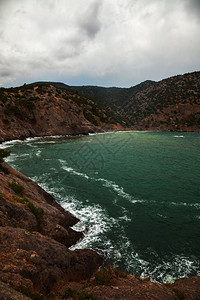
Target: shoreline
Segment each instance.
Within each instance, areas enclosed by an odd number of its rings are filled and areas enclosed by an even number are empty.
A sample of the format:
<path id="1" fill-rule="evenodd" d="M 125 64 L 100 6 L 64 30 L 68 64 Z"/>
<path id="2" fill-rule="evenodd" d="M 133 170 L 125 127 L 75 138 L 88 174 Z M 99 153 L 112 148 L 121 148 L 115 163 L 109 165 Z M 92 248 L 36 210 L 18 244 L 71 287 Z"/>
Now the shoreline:
<path id="1" fill-rule="evenodd" d="M 168 294 L 171 289 L 173 294 L 175 289 L 186 295 L 183 299 L 187 300 L 188 299 L 194 299 L 192 298 L 187 298 L 187 295 L 190 294 L 200 295 L 198 288 L 199 287 L 200 277 L 198 276 L 179 278 L 176 279 L 174 283 L 162 283 L 150 281 L 141 278 L 137 279 L 134 275 L 128 274 L 127 279 L 119 278 L 117 279 L 117 283 L 112 285 L 111 287 L 107 287 L 106 285 L 102 286 L 90 286 L 86 288 L 86 291 L 95 295 L 98 296 L 98 293 L 101 293 L 101 290 L 107 293 L 107 292 L 111 294 L 110 299 L 117 299 L 117 295 L 124 289 L 126 294 L 127 290 L 127 286 L 130 290 L 139 291 L 140 295 L 144 295 L 144 299 L 156 299 L 158 298 L 153 298 L 158 292 L 162 291 L 163 298 L 161 297 L 158 299 L 172 299 L 163 297 L 168 297 Z M 41 137 L 27 138 L 23 140 L 14 140 L 6 141 L 0 144 L 0 148 L 4 143 L 9 145 L 10 143 L 19 142 L 28 142 L 36 140 L 47 140 L 52 138 L 57 139 L 67 138 L 79 136 L 85 136 L 81 134 L 76 135 L 48 136 Z M 138 133 L 151 132 L 149 131 L 138 131 L 133 130 L 129 131 L 116 131 L 100 133 L 95 133 L 90 135 L 119 133 L 128 132 L 134 132 Z M 68 282 L 65 281 L 64 284 L 67 288 L 72 286 L 73 289 L 73 284 L 71 285 L 70 281 Z M 145 298 L 146 289 L 150 293 L 147 297 L 151 298 Z M 82 290 L 83 288 L 80 281 L 79 283 Z M 153 132 L 160 132 L 158 131 L 150 131 Z M 98 298 L 101 299 L 108 299 L 106 298 Z M 25 233 L 25 239 L 27 234 Z M 133 294 L 130 296 L 133 297 Z M 129 299 L 127 295 L 127 299 Z M 46 242 L 46 240 L 43 241 Z"/>
<path id="2" fill-rule="evenodd" d="M 40 140 L 56 140 L 75 137 L 91 136 L 108 134 L 121 133 L 152 133 L 175 133 L 173 134 L 195 133 L 200 134 L 200 131 L 170 131 L 150 130 L 111 130 L 113 131 L 97 132 L 80 133 L 74 134 L 54 135 L 49 135 L 30 137 L 23 138 L 9 139 L 4 141 L 0 141 L 0 146 L 12 143 L 23 142 L 28 142 Z"/>
<path id="3" fill-rule="evenodd" d="M 156 299 L 163 300 L 168 299 L 172 300 L 177 299 L 183 299 L 187 300 L 196 299 L 200 294 L 200 276 L 195 276 L 176 279 L 174 283 L 161 283 L 153 281 L 147 278 L 138 278 L 131 274 L 126 274 L 109 267 L 105 270 L 103 266 L 102 272 L 111 271 L 111 283 L 99 284 L 95 280 L 98 273 L 97 268 L 101 262 L 97 252 L 89 249 L 75 250 L 71 251 L 70 247 L 66 247 L 63 243 L 66 239 L 60 240 L 60 236 L 56 234 L 57 228 L 62 228 L 62 213 L 66 214 L 68 224 L 72 229 L 71 233 L 75 243 L 79 237 L 75 237 L 79 232 L 73 230 L 72 225 L 76 223 L 78 219 L 60 206 L 48 193 L 27 177 L 13 168 L 7 163 L 4 164 L 10 169 L 10 175 L 5 176 L 8 180 L 10 176 L 24 186 L 24 196 L 29 198 L 36 208 L 42 209 L 45 219 L 48 225 L 42 224 L 45 228 L 40 232 L 30 232 L 25 228 L 20 228 L 14 225 L 1 224 L 0 229 L 0 233 L 3 237 L 2 248 L 9 256 L 9 268 L 7 268 L 8 261 L 3 259 L 1 263 L 4 267 L 1 272 L 2 278 L 0 281 L 1 290 L 0 295 L 6 296 L 7 290 L 14 296 L 17 290 L 23 293 L 23 287 L 20 291 L 17 287 L 26 285 L 31 295 L 39 292 L 42 296 L 51 294 L 56 296 L 58 286 L 60 295 L 63 295 L 68 288 L 78 292 L 82 290 L 100 299 L 119 299 L 119 294 L 122 294 L 125 299 L 132 300 L 135 294 L 139 295 L 138 299 Z M 77 277 L 74 283 L 74 278 L 70 276 L 71 272 L 70 270 L 71 266 L 67 266 L 69 279 L 63 279 L 62 277 L 66 271 L 61 267 L 56 265 L 57 261 L 53 253 L 58 253 L 61 257 L 63 265 L 69 255 L 73 262 L 74 256 L 82 266 L 74 269 L 78 277 Z M 53 271 L 49 266 L 49 262 L 54 264 L 57 269 L 59 268 L 63 275 L 60 278 L 60 273 L 53 274 L 55 282 L 49 282 Z M 4 192 L 0 196 L 3 211 L 11 209 L 6 207 L 11 202 L 5 197 Z M 57 219 L 57 214 L 53 219 L 48 215 L 50 206 L 54 215 L 55 209 L 59 209 L 59 222 L 54 229 Z M 17 207 L 23 209 L 22 218 L 26 218 L 31 225 L 33 220 L 25 214 L 30 210 L 22 206 Z M 40 273 L 43 273 L 42 267 L 47 268 L 45 272 L 48 272 L 47 284 L 40 279 Z M 35 271 L 29 270 L 30 266 L 39 268 L 38 278 L 35 278 Z M 91 279 L 87 279 L 85 273 L 84 269 L 90 272 Z M 16 272 L 20 272 L 21 279 L 12 277 Z M 28 191 L 31 189 L 36 195 L 36 197 L 30 196 Z M 1 187 L 8 189 L 6 182 L 1 182 Z M 184 296 L 184 298 L 175 298 L 177 293 Z M 38 263 L 41 259 L 41 264 L 48 264 L 40 267 Z M 38 195 L 44 199 L 38 202 Z M 68 226 L 61 229 L 69 231 Z M 10 222 L 14 221 L 15 215 L 13 215 Z M 27 270 L 30 277 L 26 278 Z M 58 297 L 57 300 L 63 299 L 63 297 Z M 31 245 L 26 249 L 27 243 Z M 16 253 L 21 256 L 16 258 Z M 4 180 L 2 175 L 0 171 L 0 176 Z M 28 264 L 23 263 L 27 260 Z M 32 244 L 35 245 L 32 249 Z M 61 233 L 64 235 L 65 231 Z M 91 267 L 91 260 L 93 261 Z M 13 280 L 9 281 L 11 277 Z M 42 248 L 38 245 L 41 244 Z M 49 225 L 51 226 L 49 231 Z"/>

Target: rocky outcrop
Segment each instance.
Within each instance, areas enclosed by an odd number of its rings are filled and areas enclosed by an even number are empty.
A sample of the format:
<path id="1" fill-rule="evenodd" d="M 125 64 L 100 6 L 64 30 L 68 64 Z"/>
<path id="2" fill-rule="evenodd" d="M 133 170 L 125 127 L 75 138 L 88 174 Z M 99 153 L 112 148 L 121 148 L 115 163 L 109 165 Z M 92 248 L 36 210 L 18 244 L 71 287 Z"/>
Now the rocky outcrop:
<path id="1" fill-rule="evenodd" d="M 27 290 L 31 293 L 40 293 L 47 296 L 51 291 L 58 281 L 62 279 L 69 280 L 80 280 L 89 278 L 100 265 L 103 259 L 95 252 L 90 249 L 71 251 L 67 248 L 76 243 L 81 238 L 83 238 L 83 233 L 74 231 L 71 227 L 79 221 L 76 217 L 66 211 L 56 202 L 52 196 L 47 193 L 35 183 L 31 180 L 5 163 L 2 163 L 3 167 L 8 169 L 9 175 L 0 171 L 0 205 L 1 209 L 0 214 L 0 282 L 1 286 L 5 287 L 5 295 L 12 289 L 20 291 Z M 0 291 L 0 299 L 3 299 L 4 289 Z M 17 297 L 4 299 L 22 299 Z"/>
<path id="2" fill-rule="evenodd" d="M 86 282 L 69 282 L 60 284 L 58 290 L 61 297 L 57 299 L 62 299 L 62 295 L 66 295 L 65 299 L 70 299 L 66 296 L 74 295 L 73 299 L 99 299 L 107 300 L 111 299 L 126 300 L 190 300 L 196 300 L 200 299 L 200 277 L 194 277 L 182 279 L 177 280 L 175 283 L 160 284 L 155 282 L 152 282 L 148 279 L 143 279 L 137 278 L 133 275 L 124 276 L 124 274 L 120 275 L 120 272 L 117 272 L 119 276 L 114 276 L 109 284 L 98 284 L 96 279 L 97 275 Z M 81 294 L 87 296 L 87 298 L 80 298 Z M 106 280 L 106 277 L 103 278 Z"/>
<path id="3" fill-rule="evenodd" d="M 109 116 L 105 110 L 99 107 L 90 100 L 80 96 L 72 92 L 52 86 L 32 85 L 22 86 L 24 87 L 6 89 L 2 88 L 0 90 L 0 142 L 13 139 L 23 139 L 29 137 L 59 135 L 71 135 L 84 134 L 114 130 L 116 126 L 123 129 L 117 122 L 113 123 L 113 119 Z"/>

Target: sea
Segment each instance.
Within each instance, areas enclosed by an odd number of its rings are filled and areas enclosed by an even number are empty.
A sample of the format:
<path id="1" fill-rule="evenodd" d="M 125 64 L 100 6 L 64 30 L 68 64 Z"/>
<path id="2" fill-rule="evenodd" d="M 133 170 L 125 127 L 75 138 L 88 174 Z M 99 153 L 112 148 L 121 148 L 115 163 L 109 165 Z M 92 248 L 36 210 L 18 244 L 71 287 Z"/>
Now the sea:
<path id="1" fill-rule="evenodd" d="M 24 141 L 16 140 L 3 143 L 0 147 L 11 151 L 11 155 L 6 160 L 18 170 L 27 175 L 53 196 L 60 205 L 78 217 L 80 221 L 73 228 L 79 231 L 84 231 L 85 237 L 70 249 L 79 249 L 88 248 L 98 251 L 104 258 L 105 263 L 124 271 L 142 278 L 149 278 L 153 281 L 162 282 L 172 282 L 178 278 L 182 278 L 200 274 L 200 133 L 160 132 L 135 132 L 115 132 L 77 136 L 53 137 L 28 139 Z"/>

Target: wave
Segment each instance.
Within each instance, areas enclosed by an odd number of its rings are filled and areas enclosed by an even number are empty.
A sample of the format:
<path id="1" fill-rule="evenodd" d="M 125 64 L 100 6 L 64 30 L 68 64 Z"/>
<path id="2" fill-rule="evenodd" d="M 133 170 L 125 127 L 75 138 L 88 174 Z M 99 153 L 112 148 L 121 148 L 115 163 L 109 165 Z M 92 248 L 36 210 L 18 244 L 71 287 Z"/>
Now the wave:
<path id="1" fill-rule="evenodd" d="M 35 154 L 36 154 L 37 157 L 41 157 L 41 153 L 42 151 L 41 150 L 37 150 Z"/>
<path id="2" fill-rule="evenodd" d="M 99 205 L 89 205 L 85 206 L 82 201 L 79 200 L 72 196 L 68 196 L 64 198 L 62 196 L 59 188 L 57 192 L 55 188 L 50 188 L 47 183 L 41 182 L 41 177 L 36 176 L 31 178 L 37 182 L 40 186 L 55 197 L 59 202 L 62 207 L 73 214 L 81 220 L 72 228 L 78 231 L 82 231 L 85 233 L 85 237 L 77 243 L 70 248 L 72 250 L 76 249 L 80 249 L 88 247 L 97 250 L 94 245 L 99 241 L 102 240 L 110 246 L 105 248 L 105 243 L 102 247 L 102 252 L 108 250 L 112 247 L 112 243 L 109 239 L 105 239 L 105 233 L 111 230 L 113 226 L 117 225 L 118 221 L 117 219 L 109 217 L 105 209 L 104 209 Z"/>
<path id="3" fill-rule="evenodd" d="M 178 136 L 180 135 L 176 135 L 172 137 L 179 138 L 184 138 L 184 136 L 182 135 Z"/>
<path id="4" fill-rule="evenodd" d="M 44 136 L 30 137 L 25 139 L 26 142 L 41 140 L 42 141 L 46 139 L 58 139 L 62 137 L 68 136 L 70 135 L 53 135 L 49 136 Z"/>
<path id="5" fill-rule="evenodd" d="M 181 206 L 186 207 L 193 207 L 197 209 L 200 209 L 200 203 L 194 203 L 178 202 L 172 202 L 174 201 L 168 202 L 162 201 L 148 200 L 144 201 L 146 200 L 141 200 L 141 202 L 145 202 L 146 204 L 150 204 L 155 205 L 155 204 L 159 205 L 168 206 L 173 206 L 177 207 Z"/>
<path id="6" fill-rule="evenodd" d="M 115 131 L 104 131 L 106 132 L 102 132 L 90 133 L 88 134 L 89 136 L 100 135 L 108 134 L 115 133 Z"/>
<path id="7" fill-rule="evenodd" d="M 64 167 L 64 166 L 61 168 L 68 172 L 72 174 L 80 176 L 87 179 L 91 179 L 89 176 L 83 173 L 78 172 L 73 169 L 74 168 L 68 167 Z"/>
<path id="8" fill-rule="evenodd" d="M 181 255 L 173 255 L 170 259 L 167 257 L 159 264 L 153 267 L 150 263 L 147 263 L 145 267 L 144 266 L 144 270 L 141 274 L 141 278 L 151 277 L 152 281 L 156 281 L 162 283 L 166 283 L 168 282 L 173 283 L 176 279 L 181 278 L 185 278 L 191 276 L 191 274 L 194 274 L 198 272 L 199 268 L 199 263 L 198 259 L 193 256 L 192 258 Z"/>
<path id="9" fill-rule="evenodd" d="M 43 141 L 38 141 L 35 143 L 40 144 L 55 144 L 56 142 L 57 141 L 52 141 L 47 140 Z"/>
<path id="10" fill-rule="evenodd" d="M 169 202 L 169 205 L 178 206 L 193 207 L 197 208 L 195 209 L 200 209 L 200 203 L 193 203 L 179 202 L 175 203 L 177 202 Z"/>
<path id="11" fill-rule="evenodd" d="M 63 187 L 63 191 L 64 197 L 62 195 L 62 191 L 60 187 L 50 187 L 48 182 L 45 179 L 48 174 L 33 177 L 31 178 L 35 181 L 44 189 L 55 197 L 62 207 L 76 216 L 81 220 L 72 228 L 78 231 L 84 231 L 84 238 L 75 245 L 70 248 L 71 250 L 87 248 L 91 248 L 97 251 L 103 255 L 106 259 L 116 263 L 120 262 L 123 258 L 123 253 L 127 245 L 130 245 L 130 241 L 126 237 L 123 226 L 121 226 L 122 222 L 130 222 L 131 220 L 128 216 L 127 210 L 119 205 L 120 216 L 116 217 L 110 217 L 107 211 L 98 204 L 87 204 L 87 205 L 73 196 L 67 196 Z M 110 233 L 114 230 L 119 233 L 119 245 L 114 242 L 110 237 L 109 239 Z"/>
<path id="12" fill-rule="evenodd" d="M 191 276 L 191 274 L 197 274 L 199 267 L 199 261 L 194 257 L 187 257 L 183 255 L 176 255 L 166 256 L 161 259 L 153 249 L 149 248 L 149 254 L 147 259 L 143 259 L 143 254 L 136 251 L 133 244 L 126 235 L 124 227 L 122 222 L 129 222 L 131 221 L 125 208 L 119 207 L 121 215 L 117 217 L 110 217 L 106 210 L 98 204 L 86 204 L 79 200 L 73 196 L 62 196 L 62 191 L 60 187 L 49 187 L 49 182 L 45 180 L 48 174 L 33 178 L 41 187 L 54 196 L 65 209 L 78 217 L 81 221 L 76 224 L 73 228 L 76 230 L 84 232 L 85 236 L 80 242 L 70 248 L 72 250 L 76 249 L 91 248 L 99 252 L 110 262 L 121 269 L 125 268 L 128 272 L 133 273 L 142 278 L 150 277 L 152 281 L 162 282 L 172 282 L 179 278 Z M 85 177 L 86 174 L 77 172 L 71 168 L 68 167 L 68 172 L 76 173 L 76 175 Z M 111 237 L 110 232 L 113 232 L 118 235 L 118 239 L 114 241 Z M 106 180 L 102 178 L 97 179 L 104 183 Z M 175 205 L 178 203 L 170 202 L 169 205 Z M 92 178 L 87 175 L 87 179 L 94 180 Z M 184 202 L 179 204 L 186 206 Z"/>
<path id="13" fill-rule="evenodd" d="M 132 203 L 144 202 L 143 200 L 133 199 L 133 197 L 129 194 L 124 191 L 124 188 L 119 186 L 119 185 L 112 181 L 102 178 L 97 178 L 91 177 L 84 173 L 78 172 L 72 168 L 70 167 L 65 166 L 66 162 L 62 160 L 59 160 L 61 164 L 62 169 L 74 175 L 76 175 L 84 178 L 88 180 L 99 182 L 102 182 L 104 187 L 108 188 L 117 193 L 117 195 L 128 200 Z"/>
<path id="14" fill-rule="evenodd" d="M 96 135 L 111 134 L 126 133 L 146 133 L 151 132 L 153 131 L 144 130 L 140 131 L 142 130 L 120 130 L 118 131 L 108 131 L 102 132 L 90 133 L 87 135 L 92 136 Z"/>
<path id="15" fill-rule="evenodd" d="M 16 139 L 16 140 L 7 141 L 2 143 L 1 145 L 0 143 L 0 149 L 3 149 L 11 147 L 15 144 L 22 143 L 25 141 L 21 140 Z"/>
<path id="16" fill-rule="evenodd" d="M 26 159 L 28 159 L 26 158 L 31 156 L 27 153 L 19 154 L 17 154 L 11 153 L 10 156 L 6 157 L 4 160 L 8 163 L 12 165 L 12 167 L 16 168 L 16 166 L 15 162 L 17 162 L 17 158 L 18 159 L 20 158 L 21 160 Z"/>

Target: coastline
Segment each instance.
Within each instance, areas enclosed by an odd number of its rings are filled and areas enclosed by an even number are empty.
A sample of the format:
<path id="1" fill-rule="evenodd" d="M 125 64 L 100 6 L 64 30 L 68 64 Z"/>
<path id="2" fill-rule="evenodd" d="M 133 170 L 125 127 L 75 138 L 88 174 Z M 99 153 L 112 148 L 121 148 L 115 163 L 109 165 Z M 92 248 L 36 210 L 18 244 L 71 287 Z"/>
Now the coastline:
<path id="1" fill-rule="evenodd" d="M 82 232 L 77 232 L 70 228 L 79 221 L 78 219 L 66 211 L 45 191 L 30 179 L 4 162 L 3 165 L 11 172 L 7 175 L 0 173 L 0 184 L 1 190 L 0 201 L 1 207 L 0 222 L 0 239 L 1 243 L 0 252 L 0 284 L 1 288 L 0 293 L 0 299 L 11 296 L 7 299 L 20 300 L 38 297 L 37 299 L 45 299 L 50 296 L 57 300 L 62 299 L 68 299 L 63 295 L 68 295 L 67 291 L 71 292 L 75 295 L 85 295 L 89 299 L 121 299 L 152 300 L 156 299 L 163 300 L 185 299 L 186 300 L 197 299 L 200 294 L 200 277 L 196 276 L 177 280 L 172 284 L 162 284 L 145 279 L 138 278 L 131 274 L 127 275 L 109 267 L 96 272 L 102 263 L 102 259 L 97 253 L 92 250 L 87 249 L 70 251 L 69 247 L 83 237 Z M 22 193 L 18 194 L 9 187 L 8 183 L 14 182 L 21 185 L 24 189 Z M 40 214 L 32 214 L 37 211 L 42 213 L 42 219 L 38 219 Z M 29 202 L 35 208 L 30 212 Z M 177 295 L 182 295 L 182 298 L 177 298 Z"/>
<path id="2" fill-rule="evenodd" d="M 56 140 L 74 137 L 102 135 L 105 134 L 124 133 L 146 133 L 150 132 L 157 133 L 180 133 L 178 134 L 185 133 L 200 133 L 200 129 L 199 131 L 171 131 L 151 130 L 137 130 L 131 129 L 133 130 L 117 130 L 98 132 L 91 132 L 85 133 L 69 134 L 51 135 L 47 135 L 31 137 L 26 137 L 10 139 L 2 141 L 1 139 L 0 144 L 0 148 L 2 144 L 3 145 L 20 142 L 25 142 L 41 140 Z"/>
<path id="3" fill-rule="evenodd" d="M 84 289 L 87 293 L 92 294 L 101 299 L 118 299 L 119 294 L 126 295 L 126 299 L 133 299 L 133 293 L 139 293 L 139 298 L 135 299 L 177 299 L 173 297 L 178 293 L 173 290 L 179 291 L 179 295 L 183 294 L 185 299 L 199 299 L 193 297 L 198 297 L 200 294 L 199 285 L 200 287 L 200 277 L 196 276 L 188 278 L 181 279 L 177 279 L 174 284 L 161 284 L 136 278 L 134 275 L 127 275 L 127 278 L 116 278 L 116 281 L 110 286 L 105 285 L 103 286 L 96 285 L 92 280 L 88 287 L 84 288 L 84 284 L 80 278 L 76 282 L 76 286 L 78 286 L 78 289 Z M 32 236 L 32 234 L 28 231 L 21 228 L 17 230 L 15 234 L 7 227 L 12 227 L 12 226 L 0 226 L 0 230 L 5 227 L 5 231 L 3 231 L 3 237 L 6 231 L 8 232 L 10 236 L 10 241 L 12 245 L 13 237 L 17 236 L 21 239 Z M 25 140 L 12 140 L 3 142 L 1 145 L 19 141 L 19 142 L 23 142 L 27 140 L 27 142 L 36 140 L 41 139 L 51 139 L 52 137 L 56 139 L 68 137 L 73 137 L 74 135 L 63 135 L 61 136 L 48 136 L 42 137 L 28 138 Z M 42 287 L 38 288 L 39 284 L 38 281 L 32 284 L 26 281 L 27 280 L 25 277 L 25 282 L 29 285 L 32 292 L 36 291 L 40 293 L 46 294 L 52 291 L 50 287 L 44 291 Z M 33 182 L 31 180 L 19 172 L 13 169 L 6 163 L 3 163 L 11 170 L 12 178 L 16 171 L 19 176 L 17 180 L 24 185 L 27 184 L 26 182 Z M 59 283 L 60 287 L 59 289 L 60 293 L 64 290 L 62 289 L 74 288 L 74 278 L 70 277 L 62 283 Z M 14 279 L 10 280 L 12 272 L 5 278 L 5 274 L 2 275 L 3 280 L 4 279 L 2 284 L 6 283 L 8 288 L 12 289 L 14 284 L 13 280 Z M 149 131 L 138 131 L 133 130 L 129 131 L 119 131 L 99 133 L 93 133 L 96 134 L 107 134 L 121 132 L 151 132 Z M 47 242 L 46 238 L 39 240 L 38 238 L 37 242 L 41 242 L 48 246 L 46 250 L 47 251 L 46 255 L 51 248 L 51 244 L 46 244 Z M 90 268 L 91 261 L 90 260 L 94 253 L 92 252 L 90 259 L 84 262 L 84 268 Z M 24 254 L 19 258 L 27 260 L 27 255 Z M 3 273 L 7 273 L 6 264 L 3 267 Z M 91 277 L 97 269 L 97 268 L 91 272 L 89 277 Z M 7 200 L 12 203 L 11 195 Z M 25 183 L 20 182 L 21 179 L 25 180 Z M 51 201 L 53 201 L 51 196 L 48 194 L 47 198 L 51 197 Z M 50 205 L 47 202 L 43 207 Z M 31 252 L 30 257 L 31 259 L 31 255 L 35 255 L 35 253 Z M 14 261 L 9 264 L 14 266 Z M 35 261 L 31 262 L 35 267 Z M 42 234 L 38 232 L 36 235 L 37 236 Z M 61 281 L 60 276 L 57 282 Z M 61 227 L 56 226 L 56 230 Z M 37 252 L 35 248 L 31 250 Z M 65 247 L 63 252 L 67 251 Z M 15 248 L 13 253 L 17 252 Z M 47 194 L 44 190 L 42 193 Z M 2 179 L 2 183 L 6 183 Z M 15 282 L 19 284 L 19 280 Z M 50 229 L 47 233 L 50 234 Z M 35 239 L 35 232 L 33 235 Z M 59 250 L 53 249 L 57 252 Z M 29 270 L 30 273 L 34 271 Z M 84 136 L 82 135 L 75 135 L 78 136 Z M 37 204 L 33 201 L 34 205 Z M 60 298 L 54 298 L 57 299 L 62 299 Z M 80 254 L 80 252 L 75 253 Z M 52 269 L 50 273 L 51 275 Z M 81 278 L 85 278 L 84 276 Z M 79 251 L 81 250 L 74 250 Z M 1 285 L 1 279 L 0 282 Z M 24 279 L 20 283 L 21 283 Z"/>

